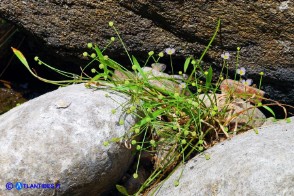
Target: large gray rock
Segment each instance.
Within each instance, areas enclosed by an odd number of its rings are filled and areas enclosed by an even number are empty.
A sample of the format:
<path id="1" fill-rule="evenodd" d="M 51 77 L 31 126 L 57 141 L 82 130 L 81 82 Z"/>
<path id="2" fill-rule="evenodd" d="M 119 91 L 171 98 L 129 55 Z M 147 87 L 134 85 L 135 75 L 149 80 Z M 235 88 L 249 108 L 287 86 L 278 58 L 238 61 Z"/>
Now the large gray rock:
<path id="1" fill-rule="evenodd" d="M 55 91 L 48 93 L 21 105 L 0 116 L 0 195 L 42 195 L 51 195 L 56 192 L 60 195 L 98 195 L 112 187 L 122 176 L 128 168 L 131 162 L 132 158 L 131 152 L 119 143 L 112 143 L 106 147 L 102 143 L 115 137 L 123 136 L 135 122 L 135 118 L 129 115 L 123 116 L 121 109 L 117 109 L 117 114 L 112 114 L 111 110 L 119 107 L 119 105 L 129 101 L 128 97 L 118 93 L 101 90 L 85 89 L 84 84 L 80 84 L 61 88 Z M 9 182 L 15 183 L 20 182 L 29 184 L 36 183 L 47 183 L 51 184 L 60 183 L 60 188 L 56 190 L 52 189 L 24 189 L 18 192 L 14 187 L 11 191 L 6 190 L 5 184 Z M 120 118 L 125 119 L 125 125 L 119 125 L 118 122 Z M 104 97 L 107 92 L 112 98 Z"/>
<path id="2" fill-rule="evenodd" d="M 275 124 L 259 128 L 259 135 L 253 131 L 249 131 L 217 145 L 190 160 L 183 168 L 183 172 L 179 186 L 174 187 L 174 181 L 178 179 L 182 170 L 180 168 L 167 179 L 154 195 L 160 196 L 163 195 L 186 195 L 209 196 L 216 195 L 220 196 L 237 195 L 294 195 L 294 182 L 293 184 L 294 169 L 293 165 L 294 161 L 294 151 L 293 147 L 294 139 L 294 119 L 292 116 L 292 122 Z M 210 155 L 210 159 L 206 160 L 204 154 Z"/>
<path id="3" fill-rule="evenodd" d="M 63 1 L 59 0 L 38 1 L 16 0 L 0 0 L 0 16 L 14 23 L 30 35 L 45 43 L 49 48 L 45 48 L 43 56 L 38 50 L 38 56 L 44 57 L 55 52 L 67 56 L 71 56 L 67 61 L 77 62 L 72 56 L 77 56 L 81 58 L 87 42 L 94 42 L 104 47 L 114 33 L 108 26 L 108 21 L 114 21 L 131 53 L 145 60 L 148 51 L 153 50 L 158 52 L 168 47 L 175 47 L 177 51 L 175 55 L 182 64 L 183 56 L 192 55 L 199 57 L 212 36 L 218 17 L 222 20 L 221 29 L 212 47 L 206 56 L 205 62 L 213 63 L 219 70 L 220 55 L 224 50 L 232 52 L 236 50 L 237 46 L 241 46 L 241 55 L 240 64 L 248 69 L 248 76 L 258 83 L 259 78 L 258 73 L 262 70 L 265 74 L 263 82 L 263 88 L 272 98 L 294 104 L 292 97 L 294 96 L 294 72 L 293 68 L 294 58 L 294 13 L 293 1 L 270 0 L 266 1 L 230 1 L 226 0 L 218 1 L 189 0 L 181 1 L 168 0 L 164 1 L 146 0 L 108 0 L 104 1 L 72 0 Z M 109 55 L 116 58 L 127 57 L 120 45 L 117 41 L 114 46 L 109 48 Z M 232 61 L 229 68 L 234 71 L 235 65 Z"/>

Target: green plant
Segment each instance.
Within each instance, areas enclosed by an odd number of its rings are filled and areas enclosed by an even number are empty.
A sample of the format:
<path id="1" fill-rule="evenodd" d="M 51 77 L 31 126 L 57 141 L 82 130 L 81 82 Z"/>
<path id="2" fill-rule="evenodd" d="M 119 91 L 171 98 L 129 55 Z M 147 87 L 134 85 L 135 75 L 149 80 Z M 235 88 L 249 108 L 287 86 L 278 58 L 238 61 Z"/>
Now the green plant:
<path id="1" fill-rule="evenodd" d="M 224 138 L 228 138 L 237 132 L 244 131 L 249 129 L 248 124 L 250 119 L 239 127 L 237 123 L 232 124 L 233 120 L 238 116 L 247 112 L 250 108 L 264 107 L 274 115 L 274 112 L 266 105 L 259 102 L 251 107 L 233 115 L 228 114 L 230 110 L 229 104 L 235 101 L 238 97 L 233 94 L 226 95 L 225 106 L 220 108 L 217 104 L 217 98 L 216 94 L 219 93 L 219 87 L 224 78 L 229 78 L 228 69 L 228 61 L 230 54 L 226 52 L 221 55 L 224 63 L 219 77 L 215 83 L 213 81 L 213 69 L 211 66 L 204 70 L 200 63 L 212 44 L 219 30 L 220 24 L 220 19 L 217 23 L 217 27 L 209 43 L 200 58 L 197 59 L 191 56 L 186 58 L 183 68 L 178 77 L 168 77 L 164 74 L 154 75 L 152 71 L 146 71 L 145 66 L 149 65 L 151 60 L 156 64 L 164 55 L 163 51 L 156 55 L 153 51 L 149 52 L 143 67 L 138 60 L 128 52 L 124 43 L 113 23 L 109 21 L 109 26 L 114 30 L 119 41 L 122 45 L 131 63 L 131 70 L 125 67 L 104 54 L 107 48 L 116 40 L 113 36 L 107 45 L 102 51 L 98 46 L 91 43 L 86 44 L 88 48 L 94 51 L 93 53 L 84 52 L 83 56 L 91 59 L 90 63 L 83 68 L 81 75 L 78 75 L 63 71 L 50 66 L 42 61 L 37 57 L 34 58 L 40 65 L 44 65 L 53 70 L 70 79 L 61 81 L 54 81 L 43 78 L 34 73 L 21 52 L 13 48 L 14 53 L 31 73 L 36 77 L 43 81 L 59 85 L 67 85 L 71 83 L 84 82 L 87 88 L 109 89 L 124 93 L 131 97 L 130 103 L 120 105 L 126 113 L 136 115 L 139 120 L 123 138 L 114 138 L 110 141 L 106 141 L 102 144 L 106 146 L 111 142 L 117 142 L 124 141 L 126 147 L 135 149 L 138 155 L 136 170 L 133 175 L 133 178 L 138 178 L 140 174 L 138 172 L 141 154 L 145 151 L 151 154 L 155 160 L 153 171 L 135 194 L 136 195 L 140 194 L 148 188 L 155 185 L 168 176 L 179 164 L 184 163 L 189 159 L 196 154 L 201 153 L 207 148 Z M 245 74 L 245 69 L 239 67 L 239 54 L 240 48 L 237 49 L 236 72 L 234 79 Z M 176 51 L 169 47 L 165 52 L 170 58 L 170 67 L 173 73 L 172 55 Z M 124 187 L 117 185 L 118 190 L 124 195 L 128 195 L 127 191 Z M 97 68 L 91 68 L 89 74 L 89 66 L 96 63 Z M 124 119 L 118 119 L 119 124 L 124 125 Z M 260 100 L 266 99 L 259 95 L 254 95 Z M 175 183 L 176 187 L 180 182 L 180 175 L 179 178 Z M 210 157 L 207 153 L 204 158 L 209 159 Z M 112 112 L 116 113 L 116 108 L 113 108 Z M 248 86 L 249 81 L 243 81 Z M 251 94 L 246 102 L 253 96 Z M 188 73 L 188 77 L 184 76 Z M 107 97 L 111 98 L 107 93 Z M 227 69 L 226 73 L 223 72 Z"/>

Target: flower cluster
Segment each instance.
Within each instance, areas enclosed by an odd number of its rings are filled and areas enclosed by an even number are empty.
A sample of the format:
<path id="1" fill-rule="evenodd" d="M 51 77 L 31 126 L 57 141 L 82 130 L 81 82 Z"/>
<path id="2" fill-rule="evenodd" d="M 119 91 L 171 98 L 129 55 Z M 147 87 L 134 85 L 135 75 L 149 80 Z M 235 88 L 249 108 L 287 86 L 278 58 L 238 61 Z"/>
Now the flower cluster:
<path id="1" fill-rule="evenodd" d="M 247 70 L 243 67 L 241 67 L 237 69 L 236 72 L 239 76 L 240 74 L 240 80 L 242 84 L 250 86 L 251 84 L 252 86 L 253 80 L 251 79 L 242 79 L 242 77 L 247 78 L 245 77 L 246 71 Z M 230 57 L 230 53 L 228 52 L 223 52 L 225 53 L 221 54 L 221 58 L 225 59 L 223 60 L 228 60 Z"/>
<path id="2" fill-rule="evenodd" d="M 239 68 L 236 70 L 236 73 L 240 75 L 242 78 L 242 76 L 245 77 L 246 71 L 247 70 L 243 67 Z M 242 84 L 250 86 L 251 84 L 252 86 L 253 80 L 251 79 L 245 79 L 247 80 L 243 79 L 241 80 Z"/>

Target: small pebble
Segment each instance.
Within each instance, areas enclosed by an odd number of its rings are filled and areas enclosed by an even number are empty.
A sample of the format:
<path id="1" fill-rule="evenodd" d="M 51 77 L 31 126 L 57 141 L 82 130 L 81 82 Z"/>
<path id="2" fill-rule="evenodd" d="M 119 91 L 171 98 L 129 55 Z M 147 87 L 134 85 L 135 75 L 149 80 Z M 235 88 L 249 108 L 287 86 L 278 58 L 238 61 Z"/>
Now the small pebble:
<path id="1" fill-rule="evenodd" d="M 70 101 L 62 100 L 64 99 L 60 99 L 56 101 L 55 104 L 56 108 L 59 108 L 57 109 L 62 108 L 66 108 L 70 106 L 71 102 Z"/>

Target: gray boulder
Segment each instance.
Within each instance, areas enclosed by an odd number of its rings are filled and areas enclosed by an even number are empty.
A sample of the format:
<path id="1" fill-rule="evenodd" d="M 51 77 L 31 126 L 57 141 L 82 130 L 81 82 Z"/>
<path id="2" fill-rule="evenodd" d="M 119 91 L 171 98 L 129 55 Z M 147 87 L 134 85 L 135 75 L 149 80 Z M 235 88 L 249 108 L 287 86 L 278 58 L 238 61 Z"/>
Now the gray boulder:
<path id="1" fill-rule="evenodd" d="M 293 184 L 294 169 L 293 165 L 294 161 L 294 151 L 293 147 L 294 139 L 294 116 L 291 123 L 285 123 L 272 124 L 268 126 L 263 126 L 258 129 L 259 135 L 251 131 L 238 135 L 230 140 L 225 141 L 213 147 L 201 154 L 188 161 L 185 165 L 177 169 L 157 190 L 153 188 L 154 194 L 158 196 L 165 195 L 186 195 L 209 196 L 216 195 L 220 196 L 237 195 L 294 195 L 294 182 Z M 182 170 L 183 168 L 183 173 L 178 186 L 174 187 L 174 181 L 178 179 Z M 209 155 L 210 159 L 206 160 L 205 155 Z M 152 195 L 152 191 L 148 194 Z"/>
<path id="2" fill-rule="evenodd" d="M 61 88 L 55 91 L 48 93 L 23 104 L 0 116 L 0 195 L 53 195 L 53 193 L 60 195 L 98 195 L 106 191 L 113 186 L 121 178 L 128 168 L 132 160 L 131 151 L 123 145 L 119 143 L 111 143 L 106 148 L 103 144 L 105 141 L 122 136 L 126 133 L 135 122 L 136 119 L 130 115 L 124 116 L 119 108 L 119 104 L 123 104 L 129 101 L 129 97 L 119 93 L 103 90 L 95 90 L 85 88 L 84 84 L 80 84 Z M 16 190 L 15 182 L 21 182 L 30 186 L 35 183 L 48 184 L 53 187 L 55 183 L 61 185 L 56 190 L 51 188 L 43 189 L 27 189 L 23 188 L 20 192 Z M 5 184 L 9 182 L 13 183 L 14 187 L 11 191 L 6 190 Z M 126 119 L 124 125 L 119 125 L 118 122 L 120 118 Z M 117 109 L 116 113 L 112 115 L 111 109 Z M 104 97 L 107 92 L 112 98 Z"/>
<path id="3" fill-rule="evenodd" d="M 26 32 L 28 36 L 40 41 L 50 48 L 44 47 L 43 55 L 39 49 L 36 55 L 43 58 L 56 53 L 68 57 L 65 61 L 77 63 L 75 56 L 82 58 L 82 52 L 86 49 L 85 44 L 92 41 L 103 47 L 114 33 L 108 26 L 108 21 L 114 21 L 129 51 L 142 60 L 146 60 L 147 52 L 153 50 L 157 53 L 168 47 L 174 47 L 176 51 L 175 57 L 181 65 L 183 61 L 183 56 L 193 55 L 198 58 L 208 43 L 215 29 L 218 17 L 222 20 L 221 29 L 206 57 L 205 62 L 213 64 L 216 69 L 220 70 L 220 54 L 224 51 L 235 52 L 237 47 L 241 47 L 240 65 L 246 67 L 248 76 L 257 83 L 259 79 L 258 73 L 262 71 L 266 74 L 263 81 L 263 88 L 272 98 L 294 104 L 292 97 L 294 96 L 294 73 L 293 69 L 294 55 L 294 39 L 293 35 L 294 25 L 294 5 L 292 1 L 269 0 L 265 1 L 231 1 L 227 0 L 217 1 L 190 0 L 180 1 L 167 0 L 163 1 L 145 0 L 109 0 L 105 1 L 69 0 L 28 1 L 23 0 L 0 0 L 0 16 L 15 24 Z M 108 49 L 109 55 L 118 59 L 127 56 L 118 41 L 114 45 Z M 234 58 L 231 58 L 230 65 L 231 72 L 235 70 Z M 51 58 L 49 63 L 53 65 Z"/>

